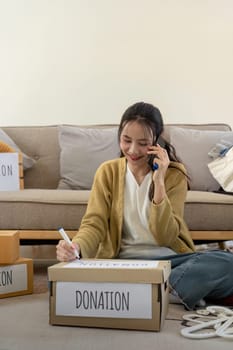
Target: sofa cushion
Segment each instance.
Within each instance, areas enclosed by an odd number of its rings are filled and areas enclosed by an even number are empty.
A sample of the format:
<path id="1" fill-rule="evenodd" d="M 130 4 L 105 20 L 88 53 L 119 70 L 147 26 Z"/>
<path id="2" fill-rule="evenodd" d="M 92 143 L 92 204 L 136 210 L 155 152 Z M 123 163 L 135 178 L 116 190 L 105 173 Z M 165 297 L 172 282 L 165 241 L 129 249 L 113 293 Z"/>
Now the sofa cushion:
<path id="1" fill-rule="evenodd" d="M 230 195 L 204 191 L 188 191 L 185 203 L 184 216 L 186 222 L 190 230 L 197 231 L 201 230 L 206 231 L 232 231 L 232 216 L 233 196 Z"/>
<path id="2" fill-rule="evenodd" d="M 37 189 L 27 189 L 20 191 L 5 191 L 1 193 L 0 230 L 11 230 L 15 229 L 24 230 L 56 230 L 60 225 L 68 230 L 78 230 L 83 216 L 86 210 L 87 202 L 91 191 L 83 190 L 76 191 L 69 190 L 57 191 L 59 190 Z M 190 230 L 217 230 L 232 230 L 232 216 L 233 196 L 208 192 L 188 191 L 185 204 L 184 217 Z"/>
<path id="3" fill-rule="evenodd" d="M 89 196 L 89 191 L 85 190 L 85 191 L 80 190 L 78 191 L 66 190 L 60 191 L 56 189 L 25 189 L 27 190 L 15 191 L 5 191 L 1 192 L 0 228 L 0 230 L 12 230 L 16 229 L 21 230 L 56 230 L 61 226 L 68 230 L 77 230 L 79 227 L 83 216 L 86 210 L 87 203 Z"/>
<path id="4" fill-rule="evenodd" d="M 233 132 L 231 131 L 196 130 L 192 129 L 174 127 L 170 129 L 170 142 L 175 147 L 177 155 L 187 168 L 188 174 L 190 177 L 190 190 L 209 191 L 214 191 L 218 190 L 220 186 L 209 171 L 207 164 L 211 162 L 212 158 L 208 156 L 208 152 L 219 142 L 222 140 L 227 140 L 233 143 Z"/>
<path id="5" fill-rule="evenodd" d="M 35 160 L 31 158 L 20 150 L 20 149 L 15 143 L 9 136 L 7 133 L 5 133 L 1 128 L 0 131 L 0 140 L 4 142 L 14 149 L 17 153 L 18 152 L 22 153 L 23 157 L 23 166 L 24 170 L 31 168 L 35 163 Z"/>
<path id="6" fill-rule="evenodd" d="M 117 127 L 96 128 L 69 126 L 61 125 L 63 126 L 59 126 L 59 142 L 61 150 L 60 157 L 60 179 L 58 189 L 89 189 L 91 188 L 95 172 L 99 165 L 106 160 L 112 159 L 118 157 L 120 153 L 117 137 Z"/>

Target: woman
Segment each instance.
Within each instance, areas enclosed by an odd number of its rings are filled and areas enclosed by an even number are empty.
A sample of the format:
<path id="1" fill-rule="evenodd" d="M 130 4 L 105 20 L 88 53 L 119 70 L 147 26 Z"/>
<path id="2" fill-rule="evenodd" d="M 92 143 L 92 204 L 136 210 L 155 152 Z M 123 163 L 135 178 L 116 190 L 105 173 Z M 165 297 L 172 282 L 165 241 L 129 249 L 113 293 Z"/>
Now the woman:
<path id="1" fill-rule="evenodd" d="M 73 245 L 69 246 L 65 241 L 60 241 L 57 247 L 57 258 L 61 261 L 69 261 L 75 259 L 75 247 L 83 258 L 95 258 L 150 259 L 155 260 L 162 259 L 171 260 L 172 268 L 170 279 L 171 292 L 189 309 L 193 309 L 204 299 L 219 302 L 232 303 L 233 287 L 233 254 L 222 251 L 215 251 L 203 253 L 195 253 L 195 248 L 183 218 L 184 204 L 187 191 L 187 175 L 184 167 L 177 159 L 173 148 L 161 138 L 164 126 L 160 111 L 151 104 L 140 102 L 129 107 L 122 116 L 118 132 L 121 155 L 119 159 L 107 161 L 100 166 L 96 173 L 86 213 L 82 221 L 79 231 L 73 240 Z"/>

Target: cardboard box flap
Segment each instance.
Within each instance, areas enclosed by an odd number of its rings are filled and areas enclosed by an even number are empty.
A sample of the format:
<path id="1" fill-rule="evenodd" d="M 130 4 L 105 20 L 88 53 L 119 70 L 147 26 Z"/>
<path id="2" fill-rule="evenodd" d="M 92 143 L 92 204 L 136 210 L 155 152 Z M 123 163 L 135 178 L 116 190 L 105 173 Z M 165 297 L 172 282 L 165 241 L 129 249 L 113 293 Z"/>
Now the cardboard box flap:
<path id="1" fill-rule="evenodd" d="M 48 268 L 48 277 L 50 281 L 75 281 L 73 282 L 79 281 L 86 282 L 90 281 L 95 282 L 102 282 L 106 281 L 113 282 L 125 282 L 148 283 L 153 283 L 158 284 L 163 283 L 168 279 L 171 269 L 170 261 L 134 260 L 108 259 L 107 260 L 101 259 L 82 259 L 67 263 L 59 263 Z"/>
<path id="2" fill-rule="evenodd" d="M 0 264 L 12 264 L 18 259 L 20 254 L 20 250 L 19 245 L 20 247 L 19 240 L 19 232 L 17 231 L 5 230 L 7 231 L 1 231 L 0 236 Z"/>

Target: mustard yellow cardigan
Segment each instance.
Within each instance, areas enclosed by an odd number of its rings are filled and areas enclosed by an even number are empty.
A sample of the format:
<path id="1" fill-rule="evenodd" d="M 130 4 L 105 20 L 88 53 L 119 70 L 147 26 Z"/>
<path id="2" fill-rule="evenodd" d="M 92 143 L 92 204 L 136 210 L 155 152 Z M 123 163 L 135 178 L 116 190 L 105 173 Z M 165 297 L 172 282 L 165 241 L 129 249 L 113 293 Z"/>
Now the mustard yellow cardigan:
<path id="1" fill-rule="evenodd" d="M 102 164 L 96 172 L 86 212 L 82 220 L 79 230 L 73 240 L 79 244 L 81 249 L 81 254 L 83 258 L 116 258 L 120 251 L 122 231 L 125 175 L 126 171 L 126 160 L 125 157 L 108 161 Z M 156 240 L 159 245 L 168 247 L 178 253 L 194 252 L 195 248 L 186 225 L 183 219 L 184 203 L 186 197 L 187 187 L 187 179 L 185 175 L 185 170 L 182 164 L 175 162 L 171 162 L 166 174 L 165 182 L 166 192 L 166 196 L 162 202 L 158 204 L 151 203 L 149 215 L 149 227 Z"/>

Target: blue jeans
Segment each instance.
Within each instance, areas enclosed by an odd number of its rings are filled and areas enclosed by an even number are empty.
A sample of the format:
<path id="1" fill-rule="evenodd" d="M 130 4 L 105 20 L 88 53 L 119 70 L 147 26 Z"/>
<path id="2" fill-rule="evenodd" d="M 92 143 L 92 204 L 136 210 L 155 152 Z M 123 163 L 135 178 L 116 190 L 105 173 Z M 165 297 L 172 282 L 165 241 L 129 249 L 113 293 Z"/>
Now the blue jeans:
<path id="1" fill-rule="evenodd" d="M 175 293 L 181 300 L 188 310 L 194 309 L 200 300 L 203 299 L 212 301 L 220 299 L 233 295 L 233 254 L 229 252 L 218 250 L 213 251 L 199 252 L 161 257 L 157 260 L 170 260 L 171 262 L 172 269 L 169 281 L 171 287 Z"/>

